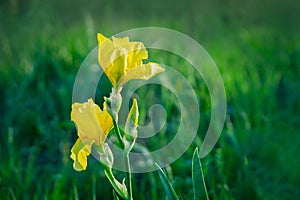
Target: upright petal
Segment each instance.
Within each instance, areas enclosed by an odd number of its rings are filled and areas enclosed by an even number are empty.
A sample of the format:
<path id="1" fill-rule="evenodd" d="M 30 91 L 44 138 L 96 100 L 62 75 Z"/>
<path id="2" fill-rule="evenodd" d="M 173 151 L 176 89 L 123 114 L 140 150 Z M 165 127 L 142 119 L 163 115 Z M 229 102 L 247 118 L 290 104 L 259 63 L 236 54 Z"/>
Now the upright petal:
<path id="1" fill-rule="evenodd" d="M 136 67 L 142 64 L 142 60 L 147 59 L 148 57 L 148 53 L 143 43 L 139 42 L 129 42 L 129 38 L 128 37 L 120 38 L 112 37 L 113 44 L 115 48 L 124 48 L 127 50 L 128 54 L 127 61 L 128 63 L 126 68 L 126 72 L 130 71 L 131 69 Z"/>
<path id="2" fill-rule="evenodd" d="M 118 48 L 119 47 L 125 47 L 129 42 L 129 37 L 125 37 L 121 38 L 112 37 L 112 40 L 114 47 Z"/>
<path id="3" fill-rule="evenodd" d="M 128 48 L 128 65 L 126 69 L 126 72 L 130 71 L 132 69 L 141 65 L 143 60 L 148 58 L 148 53 L 146 49 L 143 44 L 144 43 L 138 42 L 131 42 Z"/>
<path id="4" fill-rule="evenodd" d="M 108 40 L 109 40 L 109 39 L 100 33 L 98 33 L 97 36 L 98 44 L 100 44 L 105 41 Z"/>
<path id="5" fill-rule="evenodd" d="M 99 38 L 98 36 L 98 61 L 100 65 L 104 72 L 108 67 L 111 63 L 112 63 L 114 59 L 111 56 L 115 49 L 111 40 L 107 39 L 109 38 L 104 39 L 101 37 Z"/>
<path id="6" fill-rule="evenodd" d="M 92 145 L 94 142 L 94 140 L 89 140 L 89 139 L 82 141 L 81 140 L 79 137 L 76 142 L 72 148 L 70 157 L 72 158 L 74 162 L 73 164 L 73 168 L 78 171 L 81 171 L 86 169 L 87 165 L 87 156 L 89 156 L 91 152 Z"/>
<path id="7" fill-rule="evenodd" d="M 117 48 L 119 49 L 114 49 L 112 53 L 110 55 L 110 63 L 109 65 L 104 71 L 107 76 L 111 82 L 113 86 L 116 86 L 116 84 L 121 77 L 125 75 L 127 64 L 127 50 L 123 48 Z"/>

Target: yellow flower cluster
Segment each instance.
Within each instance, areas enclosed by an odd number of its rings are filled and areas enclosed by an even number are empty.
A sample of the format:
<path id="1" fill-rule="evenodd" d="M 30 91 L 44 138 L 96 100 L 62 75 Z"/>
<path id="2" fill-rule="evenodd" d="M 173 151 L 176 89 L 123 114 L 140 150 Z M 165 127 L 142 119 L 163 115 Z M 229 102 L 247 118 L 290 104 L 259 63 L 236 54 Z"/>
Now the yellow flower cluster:
<path id="1" fill-rule="evenodd" d="M 143 60 L 148 58 L 148 53 L 142 42 L 129 42 L 129 37 L 119 38 L 112 37 L 112 41 L 99 33 L 97 36 L 98 40 L 98 60 L 99 64 L 109 79 L 113 86 L 115 91 L 119 92 L 124 84 L 130 80 L 135 79 L 141 79 L 146 80 L 159 73 L 165 70 L 158 64 L 151 62 L 144 64 Z M 74 161 L 73 168 L 78 171 L 85 170 L 87 166 L 87 158 L 90 154 L 92 149 L 92 145 L 96 145 L 102 151 L 107 136 L 113 127 L 113 120 L 106 108 L 105 102 L 102 110 L 94 103 L 92 99 L 89 99 L 86 103 L 75 103 L 72 105 L 71 120 L 75 122 L 79 137 L 71 150 L 71 157 Z M 133 123 L 127 123 L 133 127 L 137 126 L 138 109 L 136 100 L 134 100 L 133 108 L 130 112 L 129 117 L 133 119 Z"/>

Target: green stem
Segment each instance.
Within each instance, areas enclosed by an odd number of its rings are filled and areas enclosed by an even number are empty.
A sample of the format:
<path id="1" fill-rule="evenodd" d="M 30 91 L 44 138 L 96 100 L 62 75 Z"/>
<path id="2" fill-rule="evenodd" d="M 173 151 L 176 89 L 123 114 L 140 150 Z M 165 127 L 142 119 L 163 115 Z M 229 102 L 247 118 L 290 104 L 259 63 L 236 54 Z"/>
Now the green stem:
<path id="1" fill-rule="evenodd" d="M 127 171 L 126 174 L 127 182 L 126 180 L 128 190 L 129 190 L 128 200 L 132 200 L 133 199 L 132 196 L 132 183 L 131 170 L 129 156 L 129 152 L 126 153 L 125 163 Z M 123 142 L 119 127 L 115 119 L 113 117 L 113 122 L 117 136 L 118 139 L 122 149 L 126 148 L 125 147 L 125 146 Z"/>
<path id="2" fill-rule="evenodd" d="M 125 161 L 127 170 L 126 174 L 127 178 L 127 187 L 129 188 L 128 195 L 129 195 L 128 198 L 130 200 L 134 199 L 132 197 L 132 182 L 131 173 L 131 169 L 129 157 L 129 152 L 126 153 L 126 157 Z"/>
<path id="3" fill-rule="evenodd" d="M 117 132 L 117 137 L 121 146 L 122 149 L 124 149 L 124 145 L 121 134 L 119 128 L 119 127 L 115 119 L 113 117 L 113 124 L 115 128 L 116 134 Z"/>
<path id="4" fill-rule="evenodd" d="M 111 184 L 116 192 L 124 199 L 128 199 L 129 198 L 127 192 L 124 191 L 126 190 L 121 190 L 122 186 L 115 178 L 112 172 L 111 168 L 107 167 L 106 165 L 102 164 L 104 168 L 105 172 L 105 174 Z"/>
<path id="5" fill-rule="evenodd" d="M 127 171 L 126 174 L 126 183 L 127 187 L 128 195 L 126 199 L 131 200 L 133 200 L 132 195 L 132 183 L 131 170 L 129 156 L 129 151 L 126 151 L 125 163 Z M 116 114 L 114 117 L 111 113 L 111 115 L 113 122 L 114 128 L 117 135 L 118 140 L 122 149 L 125 150 L 125 145 L 122 139 L 122 136 L 117 122 L 118 112 L 119 109 L 116 110 Z M 112 180 L 114 179 L 111 169 L 109 170 L 111 171 L 105 171 L 108 178 Z M 119 192 L 115 189 L 117 193 Z M 121 91 L 117 91 L 118 93 Z M 109 172 L 111 173 L 106 173 Z M 113 177 L 108 177 L 111 176 Z"/>

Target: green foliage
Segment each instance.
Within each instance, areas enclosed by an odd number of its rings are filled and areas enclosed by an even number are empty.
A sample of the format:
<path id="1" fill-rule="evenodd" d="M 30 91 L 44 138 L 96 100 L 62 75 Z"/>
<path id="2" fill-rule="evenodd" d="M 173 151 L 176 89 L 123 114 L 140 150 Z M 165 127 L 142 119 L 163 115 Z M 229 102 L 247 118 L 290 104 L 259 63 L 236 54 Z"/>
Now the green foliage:
<path id="1" fill-rule="evenodd" d="M 201 1 L 188 1 L 183 7 L 181 1 L 175 2 L 168 0 L 169 4 L 135 0 L 133 4 L 110 1 L 93 1 L 83 6 L 81 1 L 44 1 L 0 1 L 0 127 L 0 199 L 112 199 L 112 189 L 97 161 L 90 159 L 87 171 L 78 173 L 72 169 L 72 163 L 69 157 L 71 146 L 76 141 L 76 132 L 74 124 L 70 122 L 70 112 L 72 100 L 72 90 L 77 70 L 90 50 L 96 46 L 96 35 L 98 31 L 110 35 L 131 28 L 143 26 L 161 26 L 174 29 L 187 34 L 201 43 L 215 61 L 221 73 L 225 85 L 228 103 L 228 114 L 225 126 L 220 139 L 211 153 L 201 160 L 204 175 L 210 199 L 297 199 L 300 195 L 299 147 L 300 143 L 299 129 L 300 97 L 300 56 L 299 17 L 290 17 L 299 7 L 296 2 L 286 4 L 281 1 L 250 1 L 242 5 L 240 1 L 215 1 L 210 4 L 205 4 Z M 200 101 L 201 121 L 195 142 L 182 157 L 172 164 L 168 170 L 168 176 L 176 192 L 183 199 L 193 199 L 193 184 L 191 169 L 193 150 L 200 145 L 210 120 L 210 97 L 203 79 L 197 76 L 186 61 L 169 53 L 150 51 L 151 56 L 161 62 L 177 68 L 187 77 L 196 91 Z M 151 147 L 150 151 L 159 149 L 171 141 L 178 127 L 177 122 L 181 120 L 176 99 L 166 88 L 151 85 L 137 90 L 135 95 L 139 102 L 141 122 L 148 122 L 147 110 L 154 103 L 161 103 L 167 111 L 167 124 L 161 132 L 148 140 L 137 140 L 142 144 L 146 144 Z M 133 191 L 135 199 L 161 199 L 165 194 L 156 172 L 133 175 Z M 111 89 L 104 76 L 100 81 L 106 83 L 107 90 L 97 91 L 98 103 Z"/>
<path id="2" fill-rule="evenodd" d="M 162 184 L 165 191 L 169 200 L 177 200 L 179 199 L 172 185 L 168 179 L 167 175 L 165 173 L 158 164 L 155 165 L 158 167 L 158 171 L 157 171 Z"/>
<path id="3" fill-rule="evenodd" d="M 192 167 L 192 172 L 193 186 L 194 200 L 206 199 L 207 200 L 209 199 L 208 196 L 205 181 L 201 163 L 199 156 L 198 148 L 196 148 L 193 154 Z"/>
<path id="4" fill-rule="evenodd" d="M 119 199 L 117 195 L 113 189 L 113 200 L 119 200 Z"/>

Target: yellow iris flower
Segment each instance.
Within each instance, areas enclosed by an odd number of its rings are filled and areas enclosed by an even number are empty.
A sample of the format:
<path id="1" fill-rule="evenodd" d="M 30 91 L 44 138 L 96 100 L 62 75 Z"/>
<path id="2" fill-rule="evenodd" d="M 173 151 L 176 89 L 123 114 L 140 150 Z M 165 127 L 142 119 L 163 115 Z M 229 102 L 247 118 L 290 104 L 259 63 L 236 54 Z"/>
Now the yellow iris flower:
<path id="1" fill-rule="evenodd" d="M 106 138 L 109 132 L 113 127 L 113 122 L 111 117 L 106 109 L 106 105 L 104 104 L 103 112 L 98 105 L 94 103 L 92 99 L 89 99 L 88 102 L 82 103 L 74 103 L 72 106 L 71 116 L 71 120 L 75 122 L 77 127 L 78 135 L 79 137 L 74 145 L 71 150 L 71 157 L 74 161 L 73 168 L 78 171 L 85 170 L 87 166 L 87 156 L 91 154 L 92 145 L 96 145 L 102 149 Z"/>
<path id="2" fill-rule="evenodd" d="M 148 58 L 148 53 L 144 46 L 142 42 L 129 42 L 129 37 L 120 38 L 112 37 L 112 40 L 109 39 L 102 35 L 103 34 L 97 33 L 98 43 L 98 61 L 100 65 L 112 84 L 117 90 L 121 88 L 127 81 L 134 79 L 141 79 L 146 80 L 159 73 L 165 70 L 159 64 L 151 62 L 143 64 L 143 60 Z"/>

